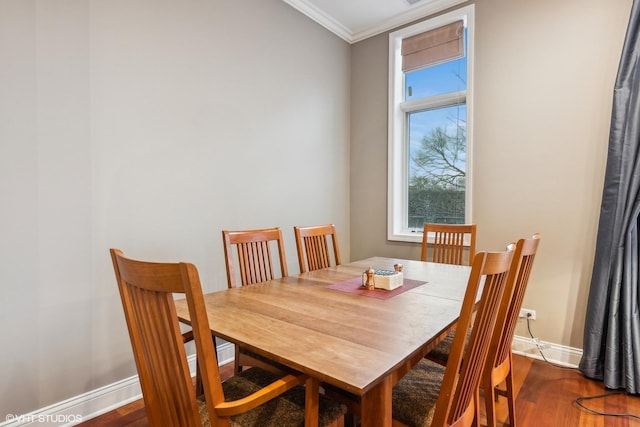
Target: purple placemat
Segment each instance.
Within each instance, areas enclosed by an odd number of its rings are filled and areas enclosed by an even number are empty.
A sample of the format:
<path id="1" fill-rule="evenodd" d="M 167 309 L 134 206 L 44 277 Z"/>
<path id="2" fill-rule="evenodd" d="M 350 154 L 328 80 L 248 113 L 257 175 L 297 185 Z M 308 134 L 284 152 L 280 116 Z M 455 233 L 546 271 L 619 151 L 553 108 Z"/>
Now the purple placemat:
<path id="1" fill-rule="evenodd" d="M 361 276 L 356 278 L 350 279 L 342 282 L 327 286 L 327 288 L 344 292 L 380 299 L 387 299 L 404 292 L 427 283 L 428 282 L 409 279 L 403 279 L 403 285 L 393 290 L 379 289 L 369 290 L 362 286 L 362 280 Z"/>

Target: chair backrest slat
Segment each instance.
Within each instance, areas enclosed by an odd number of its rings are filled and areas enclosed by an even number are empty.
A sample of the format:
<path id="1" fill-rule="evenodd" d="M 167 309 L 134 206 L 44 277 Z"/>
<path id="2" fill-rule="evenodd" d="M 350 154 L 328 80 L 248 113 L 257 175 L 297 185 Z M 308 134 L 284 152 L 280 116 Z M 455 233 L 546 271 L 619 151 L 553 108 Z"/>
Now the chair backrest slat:
<path id="1" fill-rule="evenodd" d="M 327 243 L 326 236 L 309 236 L 303 238 L 305 248 L 308 255 L 307 259 L 309 266 L 309 270 L 313 270 L 330 267 L 329 250 Z"/>

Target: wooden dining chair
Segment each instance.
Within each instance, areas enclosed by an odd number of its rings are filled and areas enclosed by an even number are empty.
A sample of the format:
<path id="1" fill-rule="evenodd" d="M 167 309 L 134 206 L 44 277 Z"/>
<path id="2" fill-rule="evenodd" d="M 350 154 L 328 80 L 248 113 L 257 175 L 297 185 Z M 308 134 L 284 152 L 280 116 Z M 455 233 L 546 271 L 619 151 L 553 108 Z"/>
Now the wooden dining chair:
<path id="1" fill-rule="evenodd" d="M 507 398 L 509 417 L 509 423 L 510 427 L 516 427 L 515 400 L 513 374 L 513 364 L 512 343 L 519 314 L 529 280 L 533 264 L 541 238 L 541 234 L 537 233 L 528 239 L 521 239 L 517 242 L 513 260 L 508 279 L 509 285 L 513 289 L 511 298 L 502 305 L 497 320 L 505 326 L 492 337 L 488 361 L 482 377 L 481 385 L 483 389 L 486 409 L 487 427 L 496 427 L 496 406 L 497 396 L 501 395 Z M 497 386 L 505 382 L 506 389 L 501 389 Z"/>
<path id="2" fill-rule="evenodd" d="M 514 251 L 480 252 L 475 255 L 456 330 L 448 362 L 445 367 L 427 359 L 422 359 L 393 387 L 393 411 L 394 425 L 419 426 L 446 426 L 467 427 L 479 422 L 479 388 L 482 372 L 485 365 L 490 346 L 490 341 L 496 327 L 496 319 L 507 283 L 507 278 Z M 481 296 L 475 311 L 477 293 L 484 277 L 484 283 Z M 467 332 L 470 328 L 471 333 L 467 344 Z"/>
<path id="3" fill-rule="evenodd" d="M 340 253 L 337 238 L 336 227 L 332 224 L 327 225 L 311 226 L 295 226 L 294 229 L 300 272 L 302 273 L 341 264 Z M 333 260 L 331 258 L 331 254 L 328 241 L 329 236 L 331 241 Z"/>
<path id="4" fill-rule="evenodd" d="M 274 269 L 274 260 L 272 254 L 272 245 L 277 248 L 279 266 L 281 276 L 285 278 L 288 274 L 283 237 L 280 228 L 273 228 L 235 231 L 223 230 L 222 234 L 228 283 L 229 289 L 240 286 L 246 286 L 271 280 L 276 278 L 277 273 Z M 243 347 L 235 344 L 234 372 L 240 372 L 244 366 L 256 366 L 268 370 L 281 371 L 281 367 L 275 363 Z M 239 282 L 236 277 L 236 267 L 237 265 Z M 235 257 L 238 264 L 233 263 Z"/>
<path id="5" fill-rule="evenodd" d="M 461 265 L 470 265 L 474 257 L 476 246 L 476 224 L 447 224 L 425 223 L 423 229 L 421 260 L 441 263 Z M 468 252 L 467 261 L 465 262 L 465 256 L 467 240 L 468 242 Z M 430 257 L 428 257 L 428 248 L 430 242 L 432 247 Z M 432 237 L 432 241 L 428 238 Z"/>
<path id="6" fill-rule="evenodd" d="M 483 372 L 481 384 L 484 394 L 487 422 L 488 427 L 496 427 L 496 409 L 495 405 L 498 395 L 506 397 L 508 406 L 510 426 L 516 427 L 514 387 L 512 373 L 512 342 L 517 322 L 537 250 L 541 237 L 537 232 L 529 239 L 521 239 L 514 245 L 514 255 L 509 273 L 506 291 L 496 321 L 500 325 L 504 325 L 492 336 L 487 363 Z M 428 354 L 427 358 L 439 364 L 446 365 L 450 354 L 454 335 L 451 333 Z M 504 382 L 506 389 L 497 387 Z"/>
<path id="7" fill-rule="evenodd" d="M 128 259 L 117 249 L 110 250 L 143 395 L 149 425 L 174 427 L 211 425 L 215 427 L 235 425 L 296 426 L 302 425 L 341 426 L 346 408 L 319 394 L 319 382 L 300 373 L 288 373 L 281 376 L 256 368 L 249 369 L 222 382 L 209 326 L 207 314 L 197 269 L 191 263 L 154 263 Z M 190 315 L 198 362 L 202 377 L 204 396 L 196 396 L 189 370 L 182 336 L 174 304 L 174 294 L 185 294 Z"/>

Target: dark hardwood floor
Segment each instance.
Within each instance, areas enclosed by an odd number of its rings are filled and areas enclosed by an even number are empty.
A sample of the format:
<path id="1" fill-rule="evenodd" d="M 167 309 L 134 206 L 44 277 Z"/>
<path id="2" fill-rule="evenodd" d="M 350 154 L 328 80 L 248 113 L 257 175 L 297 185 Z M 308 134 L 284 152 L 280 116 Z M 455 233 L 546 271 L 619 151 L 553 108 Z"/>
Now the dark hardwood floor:
<path id="1" fill-rule="evenodd" d="M 610 391 L 604 389 L 601 383 L 584 378 L 577 370 L 559 368 L 542 361 L 515 355 L 514 359 L 515 371 L 515 386 L 517 393 L 516 410 L 519 427 L 617 427 L 640 426 L 640 420 L 632 417 L 608 416 L 596 415 L 582 408 L 575 402 L 578 397 L 599 395 Z M 142 399 L 138 400 L 80 424 L 85 427 L 148 426 Z M 616 413 L 628 413 L 640 416 L 640 397 L 622 393 L 582 402 L 597 411 Z M 502 397 L 498 406 L 499 421 L 507 420 L 507 410 Z M 232 365 L 226 365 L 220 369 L 223 377 L 232 374 Z M 509 423 L 503 423 L 499 427 L 506 427 Z"/>

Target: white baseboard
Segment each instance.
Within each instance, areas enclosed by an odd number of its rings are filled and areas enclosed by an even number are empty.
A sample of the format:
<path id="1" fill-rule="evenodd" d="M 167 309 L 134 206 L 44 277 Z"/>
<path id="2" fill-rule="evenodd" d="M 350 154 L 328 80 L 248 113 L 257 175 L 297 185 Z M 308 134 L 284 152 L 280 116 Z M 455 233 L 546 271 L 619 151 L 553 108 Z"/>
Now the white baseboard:
<path id="1" fill-rule="evenodd" d="M 35 426 L 39 427 L 50 426 L 54 427 L 67 426 L 72 426 L 110 411 L 142 397 L 140 385 L 136 375 L 66 400 L 32 412 L 27 414 L 10 414 L 6 416 L 0 427 Z M 226 364 L 233 361 L 235 352 L 233 344 L 225 343 L 216 347 L 220 365 Z M 193 355 L 188 357 L 190 371 L 194 376 L 196 369 L 196 359 Z"/>
<path id="2" fill-rule="evenodd" d="M 71 426 L 95 417 L 131 402 L 141 398 L 140 384 L 136 375 L 117 382 L 32 412 L 27 414 L 17 415 L 7 415 L 5 421 L 0 423 L 0 427 L 36 426 L 40 427 L 49 426 L 55 427 L 66 426 Z M 545 359 L 551 362 L 570 367 L 577 367 L 583 350 L 566 346 L 539 341 L 530 338 L 515 336 L 513 343 L 513 353 L 542 360 L 538 345 L 542 347 Z M 230 343 L 225 343 L 216 347 L 220 366 L 232 362 L 234 358 L 234 346 Z M 189 357 L 189 366 L 193 376 L 195 374 L 195 355 Z"/>
<path id="3" fill-rule="evenodd" d="M 520 336 L 515 336 L 512 345 L 512 353 L 542 360 L 545 359 L 550 362 L 568 367 L 577 368 L 582 356 L 582 349 L 575 348 L 542 341 Z M 540 349 L 542 349 L 543 358 L 541 354 Z"/>

